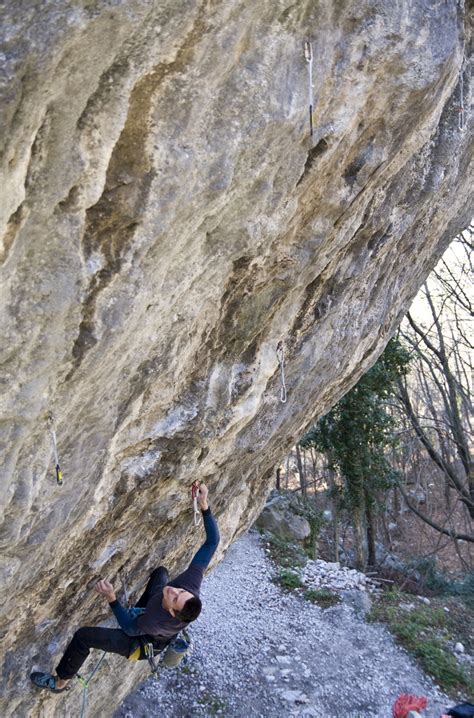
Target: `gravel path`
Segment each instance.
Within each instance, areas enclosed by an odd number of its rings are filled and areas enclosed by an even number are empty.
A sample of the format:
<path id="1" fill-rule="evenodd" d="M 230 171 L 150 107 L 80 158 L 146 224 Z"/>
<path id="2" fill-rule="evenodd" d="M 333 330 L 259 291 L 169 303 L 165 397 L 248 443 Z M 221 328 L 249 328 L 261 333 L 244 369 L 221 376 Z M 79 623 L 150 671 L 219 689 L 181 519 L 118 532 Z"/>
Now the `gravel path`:
<path id="1" fill-rule="evenodd" d="M 147 718 L 151 716 L 165 716 L 169 718 L 190 718 L 219 715 L 231 718 L 287 718 L 291 716 L 311 716 L 315 718 L 390 718 L 393 702 L 400 693 L 424 695 L 429 699 L 424 718 L 437 718 L 453 703 L 443 696 L 403 650 L 397 647 L 384 626 L 365 623 L 345 604 L 323 610 L 299 597 L 283 591 L 270 581 L 275 570 L 261 546 L 258 534 L 250 532 L 230 548 L 225 559 L 204 582 L 202 594 L 204 609 L 192 632 L 194 644 L 191 658 L 186 667 L 173 670 L 162 669 L 157 679 L 149 678 L 119 706 L 114 718 Z"/>

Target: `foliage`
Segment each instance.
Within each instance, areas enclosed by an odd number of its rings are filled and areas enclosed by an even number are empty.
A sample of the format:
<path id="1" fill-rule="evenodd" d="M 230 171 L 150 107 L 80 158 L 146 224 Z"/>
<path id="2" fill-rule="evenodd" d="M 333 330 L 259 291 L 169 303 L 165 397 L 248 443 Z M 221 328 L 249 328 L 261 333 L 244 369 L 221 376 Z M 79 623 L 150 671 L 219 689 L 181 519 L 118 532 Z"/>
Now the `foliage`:
<path id="1" fill-rule="evenodd" d="M 474 571 L 470 571 L 464 576 L 462 580 L 455 581 L 452 583 L 451 594 L 462 597 L 467 605 L 472 610 L 474 610 Z"/>
<path id="2" fill-rule="evenodd" d="M 455 658 L 445 649 L 438 639 L 423 639 L 414 650 L 415 655 L 419 658 L 426 671 L 430 673 L 438 683 L 442 683 L 446 689 L 450 689 L 468 685 L 467 679 L 463 670 L 458 665 Z"/>
<path id="3" fill-rule="evenodd" d="M 409 610 L 405 601 L 412 602 L 413 596 L 395 590 L 386 593 L 373 607 L 369 617 L 370 621 L 382 621 L 388 624 L 392 632 L 404 647 L 417 657 L 424 669 L 446 690 L 470 691 L 474 688 L 473 681 L 458 664 L 451 652 L 449 644 L 461 639 L 466 640 L 466 636 L 459 635 L 459 631 L 467 625 L 458 621 L 454 612 L 455 608 L 451 607 L 449 614 L 440 605 L 423 605 Z M 460 615 L 465 615 L 461 608 Z"/>
<path id="4" fill-rule="evenodd" d="M 419 573 L 422 583 L 430 590 L 438 594 L 446 594 L 450 592 L 450 585 L 453 581 L 449 577 L 437 568 L 436 563 L 436 557 L 432 556 L 421 556 L 414 559 L 409 566 Z"/>
<path id="5" fill-rule="evenodd" d="M 301 588 L 303 584 L 298 574 L 294 571 L 287 569 L 282 569 L 278 575 L 274 578 L 274 582 L 278 584 L 284 588 L 288 590 L 293 590 L 297 588 Z"/>
<path id="6" fill-rule="evenodd" d="M 307 556 L 304 550 L 300 545 L 282 538 L 276 535 L 270 534 L 267 538 L 267 543 L 270 550 L 270 554 L 273 561 L 283 567 L 296 567 L 305 565 L 307 560 Z"/>
<path id="7" fill-rule="evenodd" d="M 304 592 L 304 598 L 309 601 L 318 605 L 322 608 L 328 608 L 337 604 L 341 602 L 341 599 L 338 595 L 327 589 L 313 590 L 315 589 L 310 589 Z"/>
<path id="8" fill-rule="evenodd" d="M 392 339 L 377 362 L 359 381 L 303 438 L 300 443 L 304 448 L 312 446 L 328 455 L 334 469 L 338 469 L 347 482 L 346 500 L 352 508 L 361 502 L 361 493 L 365 480 L 369 478 L 372 485 L 376 483 L 383 488 L 391 485 L 392 469 L 385 458 L 384 449 L 394 443 L 393 435 L 394 419 L 383 402 L 394 392 L 397 379 L 406 373 L 410 356 L 397 339 Z"/>
<path id="9" fill-rule="evenodd" d="M 338 472 L 344 483 L 341 497 L 344 506 L 353 516 L 360 529 L 362 511 L 370 518 L 377 506 L 378 494 L 392 485 L 396 473 L 386 458 L 386 449 L 395 443 L 395 421 L 386 404 L 388 399 L 395 391 L 397 380 L 408 371 L 409 355 L 397 339 L 392 339 L 377 362 L 359 381 L 302 439 L 300 443 L 303 448 L 313 447 L 326 455 L 331 470 Z"/>

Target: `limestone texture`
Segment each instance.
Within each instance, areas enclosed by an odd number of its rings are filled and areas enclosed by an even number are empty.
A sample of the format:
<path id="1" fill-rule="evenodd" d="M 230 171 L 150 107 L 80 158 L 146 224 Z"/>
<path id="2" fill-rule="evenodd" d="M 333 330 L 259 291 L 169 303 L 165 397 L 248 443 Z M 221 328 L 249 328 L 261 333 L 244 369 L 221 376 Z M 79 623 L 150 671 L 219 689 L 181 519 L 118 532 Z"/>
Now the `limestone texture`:
<path id="1" fill-rule="evenodd" d="M 0 573 L 3 646 L 1 716 L 74 716 L 79 710 L 77 693 L 44 696 L 29 686 L 30 669 L 51 669 L 75 628 L 107 618 L 107 607 L 92 591 L 99 574 L 119 585 L 121 571 L 134 597 L 152 567 L 165 561 L 173 571 L 185 565 L 202 538 L 192 527 L 191 480 L 206 479 L 222 533 L 221 551 L 257 517 L 273 479 L 274 465 L 313 419 L 328 409 L 377 358 L 436 259 L 472 214 L 472 136 L 470 66 L 472 3 L 453 0 L 205 0 L 5 0 L 1 6 L 0 90 L 2 191 L 0 203 L 2 508 Z M 106 716 L 147 669 L 118 659 L 118 669 L 95 683 L 89 702 L 91 715 Z M 309 134 L 307 39 L 313 50 L 314 135 Z M 56 484 L 52 438 L 47 418 L 52 411 L 64 484 Z M 281 402 L 281 372 L 275 348 L 282 341 L 287 402 Z"/>

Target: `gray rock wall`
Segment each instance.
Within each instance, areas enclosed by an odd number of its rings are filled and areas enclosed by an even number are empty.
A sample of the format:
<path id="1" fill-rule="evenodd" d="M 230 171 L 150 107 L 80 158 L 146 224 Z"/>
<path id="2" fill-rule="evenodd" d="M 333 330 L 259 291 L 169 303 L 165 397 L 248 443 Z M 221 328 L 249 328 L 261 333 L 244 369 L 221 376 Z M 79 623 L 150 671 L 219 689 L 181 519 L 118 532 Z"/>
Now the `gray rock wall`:
<path id="1" fill-rule="evenodd" d="M 259 514 L 277 461 L 316 414 L 326 411 L 376 359 L 438 256 L 472 214 L 472 123 L 467 108 L 465 130 L 458 128 L 461 69 L 466 108 L 470 102 L 469 59 L 473 4 L 427 0 L 335 0 L 194 2 L 190 0 L 53 0 L 18 3 L 8 0 L 2 5 L 1 139 L 2 186 L 0 216 L 2 368 L 1 590 L 4 688 L 0 714 L 31 717 L 75 715 L 78 691 L 65 697 L 37 696 L 27 682 L 30 666 L 51 667 L 74 628 L 106 618 L 106 609 L 91 590 L 99 573 L 117 582 L 118 571 L 124 566 L 133 591 L 142 586 L 150 568 L 165 560 L 173 569 L 181 568 L 201 539 L 193 530 L 188 488 L 195 477 L 208 481 L 222 530 L 223 548 Z M 145 669 L 116 660 L 92 693 L 92 714 L 105 716 Z M 307 68 L 302 45 L 310 37 L 314 54 L 315 133 L 309 137 Z M 47 412 L 54 412 L 64 486 L 56 486 Z M 280 373 L 275 349 L 283 341 L 288 401 L 280 403 Z"/>

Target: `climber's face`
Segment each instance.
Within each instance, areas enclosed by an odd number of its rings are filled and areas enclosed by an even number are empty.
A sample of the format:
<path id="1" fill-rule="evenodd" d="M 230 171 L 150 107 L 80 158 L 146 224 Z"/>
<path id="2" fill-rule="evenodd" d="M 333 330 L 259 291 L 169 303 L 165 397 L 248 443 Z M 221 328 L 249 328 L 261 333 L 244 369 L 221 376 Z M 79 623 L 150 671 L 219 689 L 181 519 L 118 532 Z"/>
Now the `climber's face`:
<path id="1" fill-rule="evenodd" d="M 181 611 L 188 600 L 193 597 L 193 594 L 183 589 L 166 585 L 163 589 L 163 594 L 162 607 L 166 610 L 174 617 L 176 613 Z"/>

